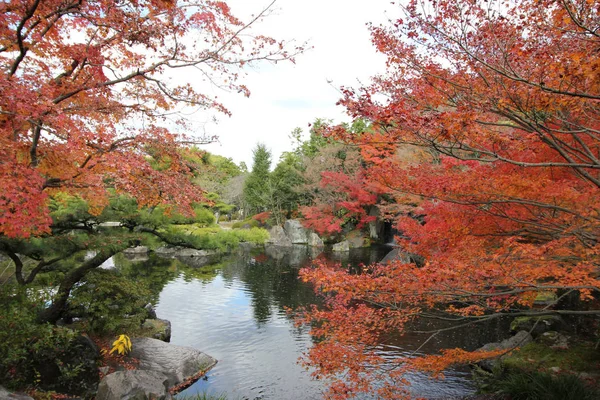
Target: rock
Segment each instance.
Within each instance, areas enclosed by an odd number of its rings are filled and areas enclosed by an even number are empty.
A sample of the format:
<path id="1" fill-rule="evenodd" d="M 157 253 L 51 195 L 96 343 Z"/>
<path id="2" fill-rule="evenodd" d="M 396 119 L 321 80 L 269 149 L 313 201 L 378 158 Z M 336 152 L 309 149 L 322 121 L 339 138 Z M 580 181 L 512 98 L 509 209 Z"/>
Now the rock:
<path id="1" fill-rule="evenodd" d="M 292 242 L 288 236 L 287 236 L 285 231 L 283 227 L 279 226 L 273 226 L 269 231 L 270 238 L 266 242 L 276 246 L 287 247 L 292 247 Z"/>
<path id="2" fill-rule="evenodd" d="M 313 247 L 324 247 L 324 244 L 322 239 L 314 232 L 310 232 L 308 235 L 308 240 L 307 242 L 308 246 Z"/>
<path id="3" fill-rule="evenodd" d="M 578 375 L 579 378 L 583 380 L 588 380 L 594 383 L 598 382 L 599 379 L 600 381 L 600 373 L 586 372 L 580 372 Z"/>
<path id="4" fill-rule="evenodd" d="M 308 247 L 304 245 L 293 245 L 291 249 L 286 249 L 288 250 L 287 254 L 288 258 L 287 260 L 287 264 L 295 268 L 304 266 L 304 263 L 309 259 L 308 251 Z"/>
<path id="5" fill-rule="evenodd" d="M 350 257 L 350 251 L 337 251 L 339 252 L 333 251 L 330 256 L 332 260 L 334 260 L 336 263 L 345 264 L 349 263 Z"/>
<path id="6" fill-rule="evenodd" d="M 137 246 L 135 247 L 128 248 L 124 250 L 123 249 L 123 254 L 130 255 L 135 255 L 146 254 L 149 252 L 149 248 L 145 246 Z"/>
<path id="7" fill-rule="evenodd" d="M 113 257 L 111 257 L 105 261 L 101 264 L 99 268 L 101 269 L 108 270 L 115 270 L 116 268 Z M 131 257 L 131 255 L 125 257 L 127 257 L 127 258 Z"/>
<path id="8" fill-rule="evenodd" d="M 183 263 L 193 268 L 199 268 L 204 266 L 218 261 L 222 254 L 222 253 L 217 250 L 199 250 L 186 248 L 182 248 L 172 257 L 176 258 Z"/>
<path id="9" fill-rule="evenodd" d="M 533 340 L 532 336 L 526 331 L 520 331 L 513 336 L 498 343 L 489 343 L 481 347 L 479 350 L 485 351 L 496 350 L 507 350 L 512 349 L 517 347 L 521 347 L 529 343 Z"/>
<path id="10" fill-rule="evenodd" d="M 558 298 L 557 294 L 554 292 L 539 292 L 534 301 L 534 305 L 539 306 L 549 306 L 553 305 L 557 302 Z"/>
<path id="11" fill-rule="evenodd" d="M 561 368 L 557 366 L 549 368 L 553 373 L 557 374 L 561 372 Z"/>
<path id="12" fill-rule="evenodd" d="M 215 250 L 200 250 L 189 248 L 180 248 L 175 254 L 176 256 L 181 257 L 209 257 L 214 256 L 219 254 L 219 252 Z"/>
<path id="13" fill-rule="evenodd" d="M 349 243 L 348 241 L 343 241 L 333 245 L 332 250 L 332 251 L 337 252 L 348 252 L 350 248 Z"/>
<path id="14" fill-rule="evenodd" d="M 350 249 L 351 248 L 358 248 L 369 247 L 371 243 L 370 242 L 370 238 L 366 237 L 360 230 L 355 230 L 351 232 L 346 236 L 346 240 L 348 241 Z"/>
<path id="15" fill-rule="evenodd" d="M 280 261 L 284 259 L 288 253 L 289 248 L 288 247 L 272 245 L 266 245 L 265 248 L 265 254 L 273 259 L 277 261 Z"/>
<path id="16" fill-rule="evenodd" d="M 176 253 L 182 249 L 182 248 L 178 247 L 165 246 L 161 247 L 160 247 L 155 250 L 154 249 L 154 253 L 162 257 L 167 257 L 175 255 Z"/>
<path id="17" fill-rule="evenodd" d="M 31 397 L 24 394 L 16 393 L 12 393 L 5 389 L 4 387 L 0 386 L 0 400 L 34 400 Z"/>
<path id="18" fill-rule="evenodd" d="M 151 337 L 165 342 L 169 342 L 171 337 L 171 325 L 170 321 L 161 319 L 146 319 L 142 325 L 143 334 L 147 337 Z"/>
<path id="19" fill-rule="evenodd" d="M 287 220 L 284 225 L 284 230 L 287 236 L 293 244 L 307 244 L 308 240 L 308 233 L 306 229 L 302 225 L 300 221 L 295 219 Z"/>
<path id="20" fill-rule="evenodd" d="M 393 260 L 399 260 L 404 263 L 414 263 L 418 267 L 422 267 L 425 263 L 425 259 L 421 256 L 417 254 L 406 252 L 399 248 L 395 248 L 388 253 L 380 262 L 382 264 L 386 264 Z"/>
<path id="21" fill-rule="evenodd" d="M 558 330 L 565 324 L 560 316 L 541 316 L 539 317 L 517 317 L 511 322 L 510 327 L 511 332 L 517 332 L 523 330 L 530 332 L 535 337 L 537 337 L 545 332 Z"/>
<path id="22" fill-rule="evenodd" d="M 115 372 L 106 376 L 99 384 L 97 393 L 96 400 L 143 400 L 150 399 L 163 400 L 172 398 L 168 390 L 168 384 L 169 380 L 166 375 L 155 371 L 137 370 Z"/>
<path id="23" fill-rule="evenodd" d="M 380 262 L 382 264 L 387 264 L 392 261 L 396 260 L 400 260 L 402 262 L 406 263 L 410 262 L 410 259 L 407 254 L 400 249 L 399 248 L 395 248 L 389 252 Z"/>
<path id="24" fill-rule="evenodd" d="M 561 333 L 554 331 L 549 331 L 541 334 L 536 340 L 541 343 L 546 345 L 554 349 L 569 349 L 569 338 Z"/>
<path id="25" fill-rule="evenodd" d="M 138 369 L 140 370 L 151 371 L 163 374 L 167 377 L 168 387 L 175 386 L 186 380 L 197 376 L 213 367 L 217 361 L 213 358 L 205 354 L 194 348 L 172 345 L 156 339 L 146 338 L 134 338 L 132 341 L 132 350 L 129 354 L 129 357 L 139 360 Z"/>
<path id="26" fill-rule="evenodd" d="M 523 330 L 518 332 L 513 336 L 500 342 L 489 343 L 481 347 L 478 351 L 506 350 L 509 350 L 518 347 L 522 347 L 534 340 L 529 332 Z M 489 359 L 487 360 L 483 360 L 477 363 L 481 368 L 487 371 L 492 371 L 497 364 L 499 360 L 497 359 Z"/>
<path id="27" fill-rule="evenodd" d="M 128 261 L 133 262 L 144 262 L 149 260 L 149 258 L 148 254 L 124 254 L 125 257 Z"/>
<path id="28" fill-rule="evenodd" d="M 310 247 L 309 246 L 308 251 L 309 258 L 314 259 L 316 259 L 323 251 L 323 247 Z"/>
<path id="29" fill-rule="evenodd" d="M 153 304 L 151 303 L 149 303 L 145 305 L 144 308 L 147 312 L 147 318 L 150 319 L 156 319 L 157 317 L 156 311 Z"/>
<path id="30" fill-rule="evenodd" d="M 259 247 L 260 245 L 255 243 L 249 242 L 240 242 L 236 248 L 236 252 L 241 253 L 249 253 L 255 248 Z"/>

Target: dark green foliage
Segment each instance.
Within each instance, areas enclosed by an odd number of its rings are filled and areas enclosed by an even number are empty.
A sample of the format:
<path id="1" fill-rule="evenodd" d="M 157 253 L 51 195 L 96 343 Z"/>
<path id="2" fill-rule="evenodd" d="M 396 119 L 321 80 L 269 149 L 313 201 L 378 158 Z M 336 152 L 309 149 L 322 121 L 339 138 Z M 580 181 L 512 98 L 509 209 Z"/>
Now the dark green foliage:
<path id="1" fill-rule="evenodd" d="M 272 189 L 270 179 L 271 154 L 264 144 L 258 143 L 253 152 L 253 164 L 252 171 L 248 176 L 245 182 L 244 191 L 245 200 L 251 213 L 256 213 L 266 211 L 270 208 Z"/>
<path id="2" fill-rule="evenodd" d="M 282 214 L 289 218 L 292 211 L 297 210 L 298 206 L 303 202 L 304 196 L 299 189 L 305 183 L 300 171 L 303 169 L 301 158 L 297 155 L 293 153 L 283 153 L 278 164 L 271 175 L 271 179 L 273 190 L 273 198 L 272 202 L 275 213 Z M 275 221 L 279 224 L 283 221 Z"/>
<path id="3" fill-rule="evenodd" d="M 600 397 L 600 392 L 588 386 L 580 379 L 574 375 L 563 375 L 553 376 L 547 373 L 535 372 L 530 372 L 526 373 L 512 373 L 507 376 L 496 383 L 493 387 L 496 391 L 509 396 L 513 400 L 598 400 Z"/>
<path id="4" fill-rule="evenodd" d="M 95 361 L 97 355 L 74 330 L 47 324 L 40 324 L 36 321 L 37 313 L 45 302 L 44 296 L 33 291 L 27 291 L 18 287 L 3 286 L 0 299 L 0 384 L 14 389 L 31 386 L 46 390 L 82 394 L 93 389 L 98 382 L 98 373 Z"/>
<path id="5" fill-rule="evenodd" d="M 209 226 L 215 223 L 216 220 L 213 211 L 204 206 L 195 206 L 194 209 L 194 215 L 187 217 L 180 214 L 172 214 L 161 226 L 169 223 L 176 224 L 198 224 L 202 226 Z"/>
<path id="6" fill-rule="evenodd" d="M 147 316 L 144 306 L 152 300 L 152 294 L 143 282 L 132 280 L 111 270 L 96 269 L 87 274 L 84 280 L 72 291 L 68 315 L 84 318 L 87 331 L 103 334 L 113 334 L 125 332 L 129 328 L 139 326 Z"/>
<path id="7" fill-rule="evenodd" d="M 260 222 L 250 217 L 242 221 L 238 221 L 233 224 L 231 228 L 238 229 L 246 229 L 255 228 L 260 226 Z"/>
<path id="8" fill-rule="evenodd" d="M 323 136 L 323 131 L 332 124 L 332 120 L 318 118 L 311 124 L 309 132 L 310 135 L 308 140 L 302 140 L 302 128 L 295 128 L 290 135 L 291 139 L 295 142 L 295 149 L 294 151 L 297 155 L 312 158 L 324 147 L 332 142 L 331 140 Z"/>
<path id="9" fill-rule="evenodd" d="M 217 193 L 212 192 L 206 194 L 206 199 L 213 202 L 211 209 L 217 211 L 222 214 L 228 214 L 234 211 L 236 207 L 235 205 L 225 203 L 221 198 L 221 196 Z"/>
<path id="10" fill-rule="evenodd" d="M 195 248 L 202 249 L 210 249 L 223 251 L 227 251 L 237 247 L 240 242 L 250 242 L 256 244 L 263 244 L 269 236 L 268 232 L 264 229 L 258 228 L 258 221 L 251 220 L 257 225 L 248 229 L 242 229 L 222 230 L 219 228 L 203 228 L 191 226 L 187 226 L 184 228 L 179 228 L 175 227 L 168 230 L 169 237 L 173 238 L 184 239 L 193 244 Z"/>

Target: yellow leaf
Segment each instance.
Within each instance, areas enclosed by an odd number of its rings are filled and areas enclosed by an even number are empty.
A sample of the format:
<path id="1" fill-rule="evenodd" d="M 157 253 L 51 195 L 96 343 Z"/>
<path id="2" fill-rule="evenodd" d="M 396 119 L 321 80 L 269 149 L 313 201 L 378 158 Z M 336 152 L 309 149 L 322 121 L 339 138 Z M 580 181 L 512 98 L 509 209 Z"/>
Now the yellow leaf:
<path id="1" fill-rule="evenodd" d="M 123 334 L 121 334 L 118 339 L 113 342 L 113 347 L 110 352 L 109 354 L 111 354 L 116 351 L 119 355 L 123 355 L 126 354 L 131 351 L 132 345 L 130 339 L 127 335 Z"/>

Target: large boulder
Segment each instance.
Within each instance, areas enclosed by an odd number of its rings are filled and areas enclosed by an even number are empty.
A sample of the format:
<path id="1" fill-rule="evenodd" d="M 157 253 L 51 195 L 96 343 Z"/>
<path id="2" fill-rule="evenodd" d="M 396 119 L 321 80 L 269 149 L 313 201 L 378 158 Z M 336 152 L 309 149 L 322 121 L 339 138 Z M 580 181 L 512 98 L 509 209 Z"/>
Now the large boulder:
<path id="1" fill-rule="evenodd" d="M 219 252 L 215 250 L 201 250 L 190 248 L 180 248 L 175 254 L 176 256 L 181 257 L 211 257 L 219 254 Z"/>
<path id="2" fill-rule="evenodd" d="M 561 333 L 554 331 L 548 331 L 541 334 L 536 340 L 537 341 L 553 349 L 565 350 L 569 348 L 569 337 Z"/>
<path id="3" fill-rule="evenodd" d="M 128 261 L 136 263 L 148 261 L 149 257 L 147 253 L 141 254 L 129 254 L 125 253 L 124 256 Z"/>
<path id="4" fill-rule="evenodd" d="M 282 260 L 288 255 L 289 249 L 285 246 L 267 245 L 269 244 L 265 245 L 265 254 L 273 259 L 277 261 L 281 261 Z"/>
<path id="5" fill-rule="evenodd" d="M 181 247 L 165 246 L 158 248 L 154 250 L 154 253 L 159 256 L 162 257 L 168 258 L 175 255 L 176 253 L 182 249 Z"/>
<path id="6" fill-rule="evenodd" d="M 564 322 L 560 316 L 546 315 L 548 316 L 530 317 L 517 317 L 511 322 L 510 327 L 511 332 L 526 331 L 531 332 L 532 336 L 535 338 L 544 333 L 550 331 L 558 331 L 565 325 Z"/>
<path id="7" fill-rule="evenodd" d="M 134 370 L 130 371 L 120 371 L 112 373 L 103 378 L 98 387 L 96 400 L 143 400 L 150 399 L 163 400 L 172 398 L 168 390 L 168 384 L 169 380 L 167 376 L 161 372 L 141 370 Z"/>
<path id="8" fill-rule="evenodd" d="M 322 239 L 314 232 L 310 232 L 308 235 L 308 239 L 307 242 L 308 246 L 313 247 L 324 247 L 324 243 Z"/>
<path id="9" fill-rule="evenodd" d="M 279 226 L 273 226 L 269 231 L 270 238 L 266 242 L 276 246 L 287 247 L 292 247 L 292 242 L 286 233 L 283 227 Z"/>
<path id="10" fill-rule="evenodd" d="M 350 248 L 357 248 L 368 247 L 371 245 L 371 241 L 369 237 L 368 237 L 359 230 L 355 230 L 346 235 L 346 239 L 348 242 Z"/>
<path id="11" fill-rule="evenodd" d="M 146 254 L 149 252 L 149 248 L 145 246 L 137 246 L 135 247 L 128 248 L 124 250 L 123 249 L 123 254 L 128 255 L 137 255 Z"/>
<path id="12" fill-rule="evenodd" d="M 380 262 L 382 264 L 386 264 L 394 260 L 399 260 L 404 263 L 413 263 L 419 267 L 422 267 L 425 263 L 425 258 L 417 254 L 407 252 L 399 248 L 395 248 L 388 253 Z"/>
<path id="13" fill-rule="evenodd" d="M 307 261 L 309 256 L 308 253 L 308 247 L 303 245 L 294 245 L 291 249 L 287 249 L 288 253 L 287 252 L 288 257 L 287 262 L 290 266 L 295 268 L 304 266 L 305 262 Z"/>
<path id="14" fill-rule="evenodd" d="M 200 268 L 218 261 L 223 254 L 217 250 L 200 250 L 185 248 L 178 251 L 173 257 L 188 266 L 194 268 Z"/>
<path id="15" fill-rule="evenodd" d="M 132 341 L 132 350 L 128 356 L 139 360 L 138 369 L 141 370 L 152 371 L 164 374 L 167 377 L 168 387 L 176 386 L 184 381 L 198 377 L 204 372 L 213 367 L 217 361 L 211 357 L 194 348 L 172 345 L 156 339 L 146 338 L 134 338 Z"/>
<path id="16" fill-rule="evenodd" d="M 349 252 L 350 248 L 349 243 L 348 241 L 343 241 L 333 245 L 332 250 L 332 251 L 337 252 Z"/>
<path id="17" fill-rule="evenodd" d="M 284 225 L 284 230 L 288 238 L 291 240 L 292 244 L 308 244 L 308 231 L 304 228 L 299 220 L 293 219 L 291 220 L 287 220 Z"/>
<path id="18" fill-rule="evenodd" d="M 524 346 L 533 341 L 533 338 L 529 332 L 525 331 L 519 331 L 513 336 L 500 342 L 489 343 L 481 347 L 479 351 L 505 350 L 509 351 L 515 348 Z M 488 360 L 479 361 L 478 365 L 483 369 L 487 371 L 492 371 L 499 361 L 498 359 L 488 359 Z"/>

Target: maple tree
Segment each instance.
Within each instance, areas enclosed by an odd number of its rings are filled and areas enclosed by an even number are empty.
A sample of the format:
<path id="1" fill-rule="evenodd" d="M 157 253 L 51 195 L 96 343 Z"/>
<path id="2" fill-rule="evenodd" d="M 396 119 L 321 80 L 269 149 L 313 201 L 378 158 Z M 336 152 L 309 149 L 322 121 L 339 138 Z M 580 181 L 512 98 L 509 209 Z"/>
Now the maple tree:
<path id="1" fill-rule="evenodd" d="M 183 144 L 211 142 L 209 137 L 195 138 L 184 133 L 193 132 L 192 123 L 186 119 L 184 111 L 210 110 L 228 114 L 228 110 L 214 96 L 205 94 L 207 87 L 217 87 L 250 95 L 241 80 L 244 65 L 261 60 L 272 61 L 292 59 L 300 50 L 266 36 L 248 34 L 251 26 L 269 12 L 269 6 L 246 23 L 235 18 L 225 2 L 205 0 L 131 0 L 10 0 L 0 4 L 0 195 L 0 250 L 14 262 L 18 284 L 30 284 L 38 273 L 65 268 L 65 262 L 75 254 L 93 249 L 94 256 L 65 273 L 55 301 L 40 320 L 56 321 L 72 287 L 88 271 L 101 265 L 104 260 L 139 240 L 133 232 L 135 226 L 126 224 L 130 232 L 124 236 L 114 235 L 98 228 L 111 197 L 127 193 L 139 209 L 159 207 L 166 215 L 175 212 L 191 215 L 193 204 L 203 200 L 203 191 L 191 182 L 191 168 L 180 149 Z M 35 261 L 35 266 L 26 275 L 23 255 Z M 85 232 L 86 237 L 69 237 L 70 230 Z M 186 76 L 198 78 L 196 86 L 182 79 Z M 76 213 L 63 211 L 79 201 Z M 127 223 L 143 223 L 143 218 L 129 218 Z"/>
<path id="2" fill-rule="evenodd" d="M 453 363 L 468 362 L 499 355 L 448 348 L 439 355 L 383 359 L 375 350 L 391 334 L 403 333 L 418 320 L 442 319 L 462 328 L 504 317 L 554 315 L 599 315 L 600 225 L 600 3 L 586 0 L 521 0 L 512 2 L 483 0 L 412 0 L 402 7 L 403 17 L 386 26 L 371 27 L 374 46 L 387 57 L 387 72 L 359 90 L 345 88 L 342 102 L 352 116 L 370 120 L 372 129 L 358 136 L 340 126 L 330 130 L 330 137 L 360 146 L 369 183 L 396 200 L 396 226 L 403 236 L 396 239 L 403 250 L 424 256 L 423 266 L 401 260 L 365 268 L 361 275 L 324 264 L 303 271 L 303 277 L 327 297 L 327 308 L 308 310 L 300 321 L 312 323 L 312 333 L 320 338 L 308 355 L 307 363 L 316 368 L 315 374 L 332 378 L 331 398 L 345 398 L 362 391 L 378 390 L 380 397 L 404 398 L 405 373 L 416 370 L 438 374 Z M 556 295 L 550 305 L 533 307 L 539 294 Z M 407 146 L 421 150 L 418 157 L 404 158 L 398 150 Z M 575 294 L 581 302 L 577 308 L 564 306 L 562 300 Z M 385 370 L 370 367 L 386 364 Z"/>
<path id="3" fill-rule="evenodd" d="M 303 217 L 303 225 L 323 235 L 333 235 L 340 234 L 344 228 L 351 226 L 359 229 L 377 218 L 369 213 L 373 206 L 379 202 L 378 196 L 381 192 L 376 186 L 371 185 L 365 173 L 365 160 L 356 146 L 337 142 L 325 137 L 325 133 L 330 126 L 330 122 L 317 119 L 311 127 L 309 140 L 299 144 L 297 152 L 301 155 L 304 166 L 302 173 L 303 183 L 298 190 L 305 195 L 307 205 L 299 207 Z M 343 126 L 351 135 L 362 135 L 368 128 L 364 120 L 357 118 L 353 124 Z"/>

